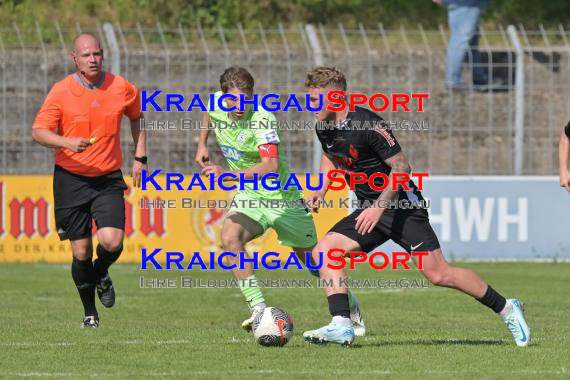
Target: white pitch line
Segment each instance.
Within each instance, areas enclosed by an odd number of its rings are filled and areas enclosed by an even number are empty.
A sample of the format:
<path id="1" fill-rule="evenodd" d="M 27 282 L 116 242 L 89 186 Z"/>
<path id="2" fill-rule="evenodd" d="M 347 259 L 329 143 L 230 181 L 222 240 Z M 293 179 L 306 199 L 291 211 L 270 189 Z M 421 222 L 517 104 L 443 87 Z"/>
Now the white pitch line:
<path id="1" fill-rule="evenodd" d="M 80 374 L 76 373 L 54 372 L 19 372 L 14 374 L 15 376 L 22 377 L 63 377 L 80 376 Z"/>
<path id="2" fill-rule="evenodd" d="M 561 368 L 561 370 L 544 370 L 522 369 L 509 369 L 504 371 L 490 370 L 492 371 L 486 370 L 486 374 L 503 374 L 507 373 L 512 374 L 514 373 L 519 374 L 564 374 L 564 368 Z M 423 372 L 437 374 L 470 374 L 479 374 L 479 371 L 475 370 L 427 370 Z"/>
<path id="3" fill-rule="evenodd" d="M 46 342 L 8 342 L 6 343 L 0 343 L 0 346 L 24 347 L 39 346 L 72 346 L 76 344 L 75 342 L 52 342 L 54 343 Z"/>
<path id="4" fill-rule="evenodd" d="M 203 370 L 187 372 L 179 372 L 175 371 L 167 372 L 161 372 L 151 373 L 152 376 L 162 376 L 160 377 L 169 376 L 185 377 L 202 376 L 217 376 L 241 374 L 262 374 L 266 375 L 268 374 L 272 375 L 283 374 L 291 375 L 293 374 L 299 376 L 303 375 L 322 376 L 322 370 L 309 370 L 305 369 L 296 371 L 297 370 L 275 370 L 269 369 L 247 370 L 242 370 L 234 369 L 232 370 Z M 393 373 L 388 370 L 364 370 L 366 371 L 359 370 L 358 375 L 388 375 Z M 354 374 L 354 371 L 350 370 L 336 370 L 334 374 Z"/>
<path id="5" fill-rule="evenodd" d="M 193 344 L 193 342 L 188 340 L 160 340 L 156 341 L 152 340 L 129 340 L 125 341 L 121 341 L 117 342 L 117 344 L 138 345 L 146 345 L 144 344 L 151 345 L 153 344 L 158 345 L 168 345 L 173 344 L 171 345 L 180 344 Z"/>
<path id="6" fill-rule="evenodd" d="M 237 338 L 234 336 L 232 336 L 231 341 L 229 343 L 235 344 L 239 344 L 250 343 L 251 341 L 250 339 L 244 338 Z"/>
<path id="7" fill-rule="evenodd" d="M 190 344 L 194 343 L 188 340 L 167 340 L 165 341 L 156 341 L 156 344 L 164 345 L 173 344 Z"/>
<path id="8" fill-rule="evenodd" d="M 28 372 L 4 373 L 0 372 L 0 378 L 2 375 L 12 377 L 10 378 L 17 377 L 54 377 L 58 378 L 65 377 L 69 377 L 86 378 L 84 377 L 94 378 L 101 377 L 106 378 L 110 378 L 111 376 L 110 374 L 104 373 L 89 372 L 89 374 L 81 373 L 54 372 L 47 372 Z M 112 376 L 116 377 L 116 373 Z"/>
<path id="9" fill-rule="evenodd" d="M 130 340 L 126 341 L 118 342 L 120 344 L 142 344 L 146 343 L 142 340 Z"/>

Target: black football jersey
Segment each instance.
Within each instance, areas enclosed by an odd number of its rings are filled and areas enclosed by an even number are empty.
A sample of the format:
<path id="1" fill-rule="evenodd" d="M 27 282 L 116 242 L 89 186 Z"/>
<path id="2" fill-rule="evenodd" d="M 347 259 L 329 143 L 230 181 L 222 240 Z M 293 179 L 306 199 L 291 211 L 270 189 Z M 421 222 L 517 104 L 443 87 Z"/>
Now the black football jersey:
<path id="1" fill-rule="evenodd" d="M 364 108 L 356 106 L 354 112 L 349 112 L 346 119 L 341 124 L 334 127 L 316 128 L 316 132 L 324 152 L 333 162 L 337 168 L 347 171 L 346 179 L 348 184 L 348 173 L 365 173 L 368 178 L 379 171 L 389 177 L 391 169 L 384 161 L 400 152 L 401 147 L 391 131 L 385 127 L 384 120 L 378 115 Z M 376 200 L 382 192 L 373 189 L 367 182 L 362 184 L 355 184 L 356 197 L 361 201 L 366 200 Z M 400 191 L 399 200 L 418 201 L 424 199 L 414 183 L 411 179 L 408 184 L 410 191 Z M 376 186 L 381 187 L 384 183 L 383 178 L 378 177 L 373 180 Z"/>

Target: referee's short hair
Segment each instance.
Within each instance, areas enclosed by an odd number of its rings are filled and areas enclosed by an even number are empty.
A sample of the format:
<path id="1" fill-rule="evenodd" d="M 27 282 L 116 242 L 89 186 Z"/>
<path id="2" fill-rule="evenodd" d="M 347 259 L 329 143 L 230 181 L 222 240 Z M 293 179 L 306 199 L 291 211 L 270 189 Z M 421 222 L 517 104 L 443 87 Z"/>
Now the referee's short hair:
<path id="1" fill-rule="evenodd" d="M 332 87 L 337 90 L 346 91 L 347 87 L 346 77 L 342 71 L 335 67 L 319 66 L 306 73 L 305 80 L 305 87 L 310 89 L 311 88 L 319 88 Z"/>
<path id="2" fill-rule="evenodd" d="M 244 67 L 233 66 L 226 69 L 220 77 L 220 88 L 224 93 L 228 93 L 232 89 L 238 89 L 249 95 L 252 95 L 254 91 L 254 79 L 250 73 Z"/>

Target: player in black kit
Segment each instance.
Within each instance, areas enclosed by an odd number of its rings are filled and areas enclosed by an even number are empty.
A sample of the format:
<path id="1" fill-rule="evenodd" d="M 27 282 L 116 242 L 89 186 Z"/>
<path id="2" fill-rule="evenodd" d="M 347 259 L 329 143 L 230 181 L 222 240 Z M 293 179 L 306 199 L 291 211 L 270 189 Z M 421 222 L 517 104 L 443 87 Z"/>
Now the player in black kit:
<path id="1" fill-rule="evenodd" d="M 337 223 L 313 250 L 313 257 L 318 258 L 320 252 L 327 252 L 332 249 L 370 252 L 391 238 L 409 253 L 413 251 L 428 251 L 429 255 L 423 257 L 423 274 L 435 285 L 457 289 L 477 299 L 500 315 L 513 335 L 516 344 L 521 347 L 529 344 L 530 331 L 525 321 L 521 302 L 517 299 L 506 299 L 469 269 L 450 266 L 444 258 L 437 238 L 430 224 L 427 211 L 420 208 L 390 208 L 370 207 L 356 210 Z M 346 91 L 347 86 L 344 74 L 338 69 L 331 67 L 317 67 L 306 74 L 305 85 L 313 108 L 319 107 L 319 97 L 322 97 L 322 109 L 315 114 L 318 123 L 332 123 L 337 127 L 316 129 L 324 153 L 321 160 L 321 172 L 326 173 L 336 168 L 356 173 L 365 173 L 368 177 L 377 172 L 385 173 L 393 184 L 394 173 L 412 173 L 406 157 L 392 132 L 384 127 L 383 119 L 375 113 L 357 106 L 353 112 L 349 112 L 348 107 L 338 113 L 326 109 L 329 104 L 327 97 L 328 92 L 334 90 Z M 334 343 L 349 345 L 355 340 L 348 306 L 347 287 L 337 279 L 345 277 L 344 271 L 327 268 L 325 260 L 320 271 L 321 278 L 334 283 L 326 289 L 330 312 L 333 317 L 330 324 L 320 329 L 304 332 L 304 340 L 313 343 Z M 399 199 L 398 206 L 423 199 L 416 185 L 411 179 L 408 184 L 409 191 L 398 185 L 398 190 L 392 190 L 390 185 L 383 191 L 376 191 L 368 183 L 356 184 L 355 191 L 358 201 L 384 201 L 376 203 L 387 205 L 391 201 Z M 310 200 L 314 206 L 324 199 L 328 183 L 324 183 L 323 189 L 313 194 Z M 371 125 L 376 127 L 361 130 L 354 127 L 358 125 Z M 376 177 L 374 184 L 381 187 L 384 179 Z M 343 95 L 334 94 L 338 99 Z"/>

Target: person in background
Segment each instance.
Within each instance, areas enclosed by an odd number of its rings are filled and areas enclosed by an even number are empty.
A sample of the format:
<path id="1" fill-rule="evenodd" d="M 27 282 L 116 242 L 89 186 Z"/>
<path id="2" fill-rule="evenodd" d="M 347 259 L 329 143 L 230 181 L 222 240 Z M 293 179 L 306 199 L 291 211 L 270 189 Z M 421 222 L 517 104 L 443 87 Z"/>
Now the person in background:
<path id="1" fill-rule="evenodd" d="M 470 88 L 462 79 L 462 66 L 467 54 L 472 67 L 473 88 L 479 91 L 491 91 L 498 90 L 504 84 L 498 77 L 490 84 L 488 76 L 481 64 L 481 57 L 478 49 L 479 31 L 479 24 L 481 13 L 488 4 L 488 0 L 431 0 L 435 3 L 447 9 L 448 13 L 448 23 L 451 35 L 448 45 L 447 53 L 446 76 L 446 83 L 447 87 L 453 90 L 462 90 Z"/>

